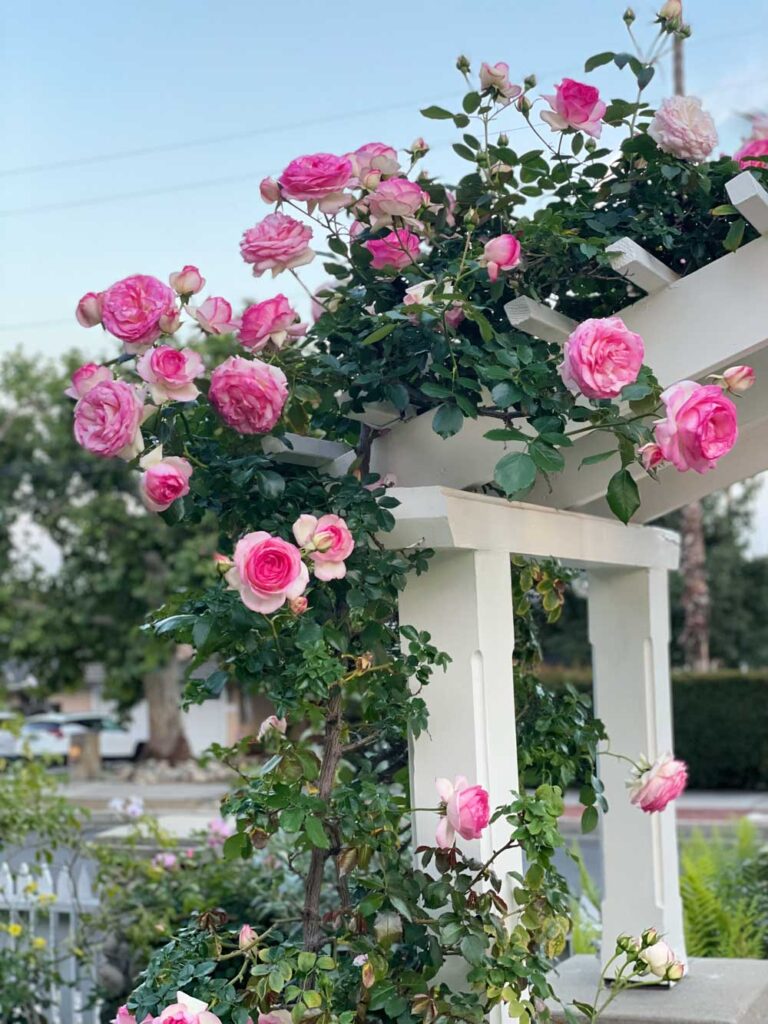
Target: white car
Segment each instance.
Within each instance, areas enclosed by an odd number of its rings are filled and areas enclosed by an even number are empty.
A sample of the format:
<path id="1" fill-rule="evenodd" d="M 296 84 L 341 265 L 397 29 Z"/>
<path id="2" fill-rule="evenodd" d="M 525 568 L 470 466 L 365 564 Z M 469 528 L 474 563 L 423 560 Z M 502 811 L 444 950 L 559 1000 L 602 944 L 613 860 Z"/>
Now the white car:
<path id="1" fill-rule="evenodd" d="M 136 732 L 121 724 L 116 717 L 102 712 L 83 712 L 66 714 L 61 716 L 68 730 L 71 729 L 76 733 L 87 731 L 99 733 L 101 759 L 135 759 L 141 755 L 144 744 Z"/>
<path id="2" fill-rule="evenodd" d="M 0 757 L 15 758 L 27 755 L 32 756 L 46 756 L 59 760 L 66 760 L 69 750 L 71 735 L 59 716 L 35 715 L 22 720 L 20 715 L 12 712 L 0 712 Z M 15 720 L 20 722 L 20 727 L 16 729 L 3 728 L 3 723 L 8 724 Z"/>

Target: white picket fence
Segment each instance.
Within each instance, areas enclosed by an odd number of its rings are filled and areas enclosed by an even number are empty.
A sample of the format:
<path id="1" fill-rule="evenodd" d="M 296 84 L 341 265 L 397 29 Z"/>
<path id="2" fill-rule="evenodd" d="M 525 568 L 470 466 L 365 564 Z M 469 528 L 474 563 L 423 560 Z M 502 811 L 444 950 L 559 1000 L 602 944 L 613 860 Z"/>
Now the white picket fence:
<path id="1" fill-rule="evenodd" d="M 78 931 L 83 915 L 93 911 L 98 904 L 85 866 L 74 873 L 67 868 L 61 868 L 53 874 L 47 867 L 32 871 L 24 862 L 14 871 L 7 862 L 0 863 L 0 923 L 20 925 L 23 930 L 18 939 L 4 929 L 0 933 L 0 947 L 13 948 L 36 937 L 45 939 L 47 953 L 55 964 L 62 984 L 52 984 L 49 996 L 52 1005 L 44 1010 L 42 1015 L 52 1024 L 99 1024 L 101 1006 L 95 995 L 96 963 L 92 962 L 84 965 L 75 952 L 79 941 Z"/>

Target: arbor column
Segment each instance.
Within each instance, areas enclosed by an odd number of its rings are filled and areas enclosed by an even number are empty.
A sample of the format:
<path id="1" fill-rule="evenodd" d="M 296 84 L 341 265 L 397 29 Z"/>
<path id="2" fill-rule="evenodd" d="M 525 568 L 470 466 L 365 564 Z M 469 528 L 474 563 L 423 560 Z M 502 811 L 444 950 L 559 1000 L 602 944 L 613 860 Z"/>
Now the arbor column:
<path id="1" fill-rule="evenodd" d="M 641 753 L 652 759 L 673 749 L 669 655 L 669 612 L 667 571 L 655 569 L 589 570 L 589 633 L 593 655 L 595 710 L 606 726 L 611 750 L 636 760 Z M 629 803 L 625 782 L 631 769 L 625 762 L 606 756 L 600 758 L 599 772 L 610 808 L 602 823 L 604 879 L 602 960 L 611 956 L 619 934 L 639 935 L 644 928 L 657 927 L 681 959 L 685 957 L 682 909 L 680 898 L 676 825 L 674 804 L 661 813 L 647 814 Z"/>

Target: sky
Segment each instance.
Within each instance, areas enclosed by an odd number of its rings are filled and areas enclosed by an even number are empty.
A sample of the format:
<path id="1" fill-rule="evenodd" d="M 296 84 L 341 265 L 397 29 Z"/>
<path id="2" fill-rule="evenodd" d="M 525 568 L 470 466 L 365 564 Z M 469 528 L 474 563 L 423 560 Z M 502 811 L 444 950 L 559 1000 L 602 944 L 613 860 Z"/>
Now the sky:
<path id="1" fill-rule="evenodd" d="M 454 65 L 458 53 L 467 54 L 476 69 L 482 60 L 508 62 L 513 82 L 535 73 L 542 93 L 564 76 L 584 78 L 583 62 L 591 53 L 629 48 L 621 17 L 626 3 L 613 0 L 391 0 L 385 5 L 336 0 L 331 4 L 300 0 L 278 3 L 255 0 L 134 0 L 129 5 L 111 0 L 38 0 L 33 4 L 0 4 L 0 72 L 4 100 L 0 113 L 0 355 L 17 347 L 54 356 L 77 344 L 91 358 L 113 352 L 101 329 L 83 330 L 72 317 L 78 297 L 134 272 L 166 276 L 188 262 L 198 265 L 209 283 L 205 293 L 225 296 L 235 304 L 272 295 L 279 288 L 268 279 L 253 280 L 238 253 L 241 232 L 271 211 L 259 200 L 258 181 L 267 174 L 278 174 L 293 156 L 319 151 L 346 152 L 369 140 L 403 147 L 422 134 L 433 148 L 423 166 L 450 181 L 467 167 L 451 150 L 452 126 L 420 117 L 418 109 L 433 102 L 457 109 L 464 85 Z M 717 121 L 723 151 L 732 151 L 745 131 L 744 110 L 768 109 L 768 6 L 764 0 L 686 0 L 685 16 L 694 29 L 686 48 L 687 92 L 700 96 Z M 630 80 L 611 66 L 587 76 L 608 97 L 631 95 Z M 637 0 L 636 34 L 650 43 L 655 4 Z M 671 92 L 671 68 L 666 60 L 647 93 L 653 103 Z M 534 148 L 518 114 L 510 109 L 507 122 L 515 148 Z M 318 260 L 302 274 L 311 288 L 326 278 Z M 278 287 L 306 309 L 304 295 L 283 276 Z"/>

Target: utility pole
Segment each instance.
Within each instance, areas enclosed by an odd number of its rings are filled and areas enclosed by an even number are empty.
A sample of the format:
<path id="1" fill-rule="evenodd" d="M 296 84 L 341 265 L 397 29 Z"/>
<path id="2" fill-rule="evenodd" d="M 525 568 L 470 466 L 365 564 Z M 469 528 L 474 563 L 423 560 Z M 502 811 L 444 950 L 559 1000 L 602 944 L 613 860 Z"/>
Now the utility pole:
<path id="1" fill-rule="evenodd" d="M 673 73 L 674 91 L 676 95 L 685 95 L 684 78 L 684 39 L 676 33 L 673 37 Z"/>

